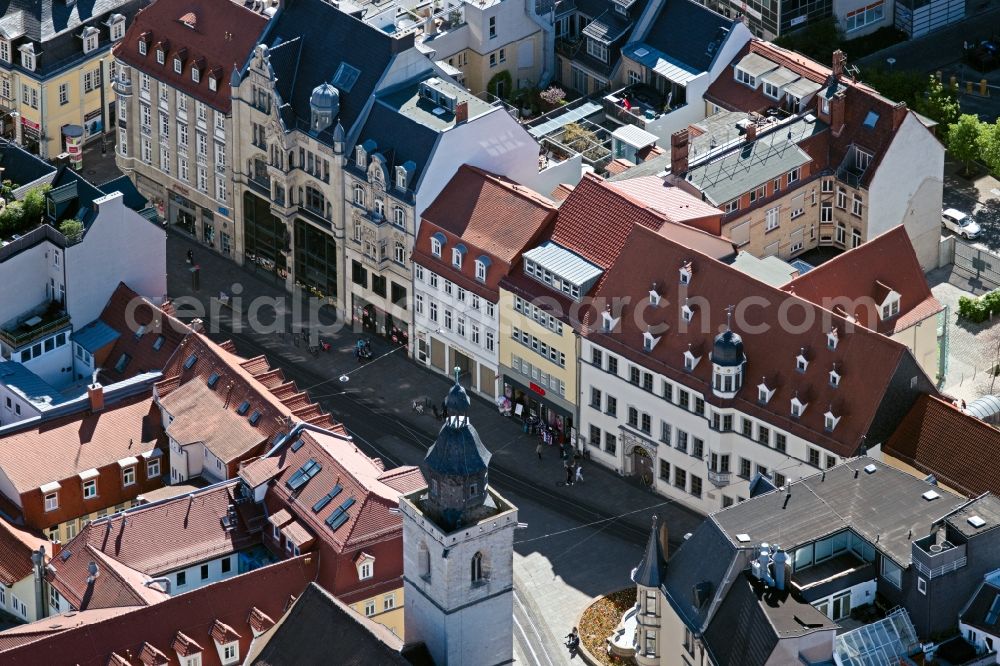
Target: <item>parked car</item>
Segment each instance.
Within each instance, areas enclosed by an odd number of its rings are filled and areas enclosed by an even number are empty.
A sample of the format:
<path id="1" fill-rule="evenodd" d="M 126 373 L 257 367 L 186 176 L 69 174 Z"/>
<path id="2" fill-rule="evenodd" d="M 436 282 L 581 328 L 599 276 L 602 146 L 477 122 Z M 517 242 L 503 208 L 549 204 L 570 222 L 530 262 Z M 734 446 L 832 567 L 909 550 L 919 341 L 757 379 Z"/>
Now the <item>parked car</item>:
<path id="1" fill-rule="evenodd" d="M 949 208 L 942 212 L 942 227 L 943 227 L 966 239 L 975 239 L 979 234 L 981 230 L 979 224 L 974 221 L 970 216 L 953 208 Z"/>

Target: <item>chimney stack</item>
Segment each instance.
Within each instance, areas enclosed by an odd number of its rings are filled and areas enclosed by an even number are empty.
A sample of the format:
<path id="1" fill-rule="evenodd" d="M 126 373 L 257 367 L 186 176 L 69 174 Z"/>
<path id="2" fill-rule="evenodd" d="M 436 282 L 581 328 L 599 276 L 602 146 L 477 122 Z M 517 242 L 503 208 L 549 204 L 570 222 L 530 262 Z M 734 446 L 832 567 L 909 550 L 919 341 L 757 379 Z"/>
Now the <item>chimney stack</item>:
<path id="1" fill-rule="evenodd" d="M 674 132 L 671 136 L 671 171 L 674 176 L 680 176 L 688 170 L 689 140 L 689 130 L 687 128 Z"/>
<path id="2" fill-rule="evenodd" d="M 757 128 L 756 123 L 751 121 L 745 128 L 745 138 L 747 143 L 753 142 L 757 136 Z"/>
<path id="3" fill-rule="evenodd" d="M 198 318 L 195 318 L 190 321 L 189 325 L 192 330 L 197 333 L 200 333 L 204 331 L 204 323 L 202 319 Z"/>
<path id="4" fill-rule="evenodd" d="M 838 81 L 843 74 L 846 61 L 846 56 L 842 50 L 838 49 L 833 53 L 832 64 L 832 74 Z"/>
<path id="5" fill-rule="evenodd" d="M 459 101 L 455 107 L 455 124 L 458 125 L 468 121 L 468 101 Z"/>
<path id="6" fill-rule="evenodd" d="M 103 386 L 97 381 L 88 386 L 88 396 L 91 412 L 96 413 L 102 411 L 104 407 L 104 399 Z"/>

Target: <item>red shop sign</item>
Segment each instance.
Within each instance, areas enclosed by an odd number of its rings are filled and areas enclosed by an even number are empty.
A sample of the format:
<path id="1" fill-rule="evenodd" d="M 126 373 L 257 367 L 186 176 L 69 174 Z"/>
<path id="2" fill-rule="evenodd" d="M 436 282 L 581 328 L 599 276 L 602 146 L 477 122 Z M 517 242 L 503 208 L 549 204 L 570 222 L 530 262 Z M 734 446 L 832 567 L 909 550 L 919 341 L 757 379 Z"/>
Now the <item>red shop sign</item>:
<path id="1" fill-rule="evenodd" d="M 529 388 L 534 392 L 541 396 L 544 396 L 546 392 L 543 388 L 533 382 L 529 384 Z"/>

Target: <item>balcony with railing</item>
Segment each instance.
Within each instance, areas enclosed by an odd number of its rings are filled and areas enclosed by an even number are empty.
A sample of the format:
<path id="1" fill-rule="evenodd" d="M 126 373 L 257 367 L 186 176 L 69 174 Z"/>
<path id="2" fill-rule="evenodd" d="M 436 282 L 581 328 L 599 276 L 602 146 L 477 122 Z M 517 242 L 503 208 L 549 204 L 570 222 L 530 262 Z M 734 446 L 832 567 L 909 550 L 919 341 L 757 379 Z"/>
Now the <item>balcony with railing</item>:
<path id="1" fill-rule="evenodd" d="M 584 38 L 580 37 L 561 37 L 556 39 L 555 44 L 555 49 L 557 54 L 565 57 L 571 59 L 575 58 L 580 51 L 584 43 Z"/>
<path id="2" fill-rule="evenodd" d="M 729 470 L 723 471 L 719 471 L 708 468 L 707 475 L 709 482 L 719 488 L 727 486 L 731 483 L 732 474 Z"/>
<path id="3" fill-rule="evenodd" d="M 665 95 L 649 85 L 640 83 L 631 85 L 608 94 L 603 99 L 603 107 L 606 116 L 624 124 L 630 124 L 646 129 L 649 124 L 678 109 L 687 106 L 683 100 L 677 100 L 670 94 Z"/>
<path id="4" fill-rule="evenodd" d="M 861 187 L 863 179 L 872 158 L 870 154 L 852 145 L 845 156 L 836 172 L 837 179 L 853 188 L 857 189 Z"/>
<path id="5" fill-rule="evenodd" d="M 70 318 L 63 304 L 55 301 L 49 301 L 23 314 L 0 325 L 0 340 L 15 351 L 63 328 L 69 325 Z"/>
<path id="6" fill-rule="evenodd" d="M 967 565 L 966 543 L 953 543 L 945 538 L 944 532 L 939 530 L 932 534 L 921 539 L 914 540 L 911 544 L 911 556 L 914 569 L 927 578 L 932 579 L 953 572 Z"/>

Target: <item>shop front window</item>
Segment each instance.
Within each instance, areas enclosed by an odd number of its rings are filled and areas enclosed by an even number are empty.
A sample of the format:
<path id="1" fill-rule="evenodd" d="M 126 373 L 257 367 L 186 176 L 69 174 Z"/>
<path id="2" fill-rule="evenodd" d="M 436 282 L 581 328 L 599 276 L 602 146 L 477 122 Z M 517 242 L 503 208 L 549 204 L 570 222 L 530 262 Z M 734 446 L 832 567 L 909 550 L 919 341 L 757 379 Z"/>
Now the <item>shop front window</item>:
<path id="1" fill-rule="evenodd" d="M 301 219 L 295 219 L 295 275 L 297 284 L 309 290 L 313 295 L 323 298 L 337 297 L 337 277 L 336 273 L 337 257 L 335 240 L 332 236 L 320 230 Z"/>
<path id="2" fill-rule="evenodd" d="M 257 269 L 272 273 L 277 278 L 283 280 L 287 275 L 286 259 L 283 250 L 289 246 L 289 239 L 284 223 L 271 213 L 269 202 L 249 192 L 244 192 L 244 250 L 247 263 Z"/>

